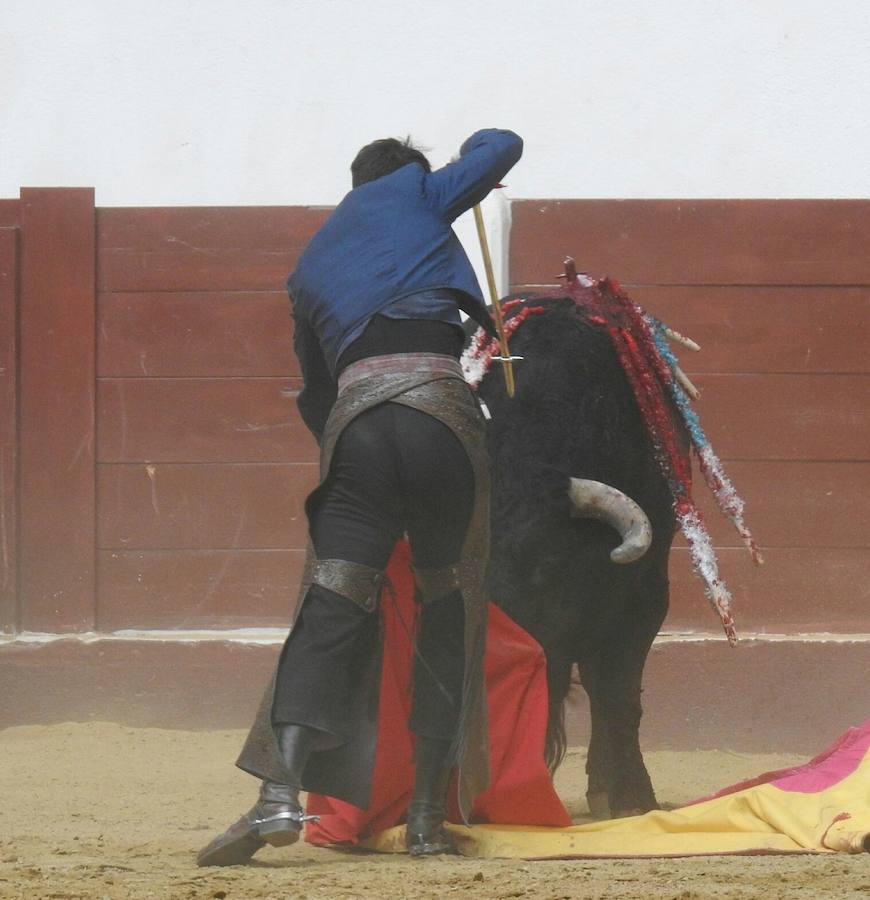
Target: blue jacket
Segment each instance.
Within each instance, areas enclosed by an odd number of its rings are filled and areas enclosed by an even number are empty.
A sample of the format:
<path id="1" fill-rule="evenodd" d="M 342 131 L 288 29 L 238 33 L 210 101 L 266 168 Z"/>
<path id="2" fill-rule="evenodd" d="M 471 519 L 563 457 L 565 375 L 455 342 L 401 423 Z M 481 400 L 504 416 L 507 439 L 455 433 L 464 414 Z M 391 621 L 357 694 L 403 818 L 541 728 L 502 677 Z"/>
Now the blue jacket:
<path id="1" fill-rule="evenodd" d="M 509 130 L 485 129 L 472 134 L 462 145 L 459 159 L 429 174 L 417 162 L 353 189 L 342 201 L 313 237 L 287 281 L 295 318 L 296 346 L 306 383 L 319 365 L 306 365 L 306 357 L 312 356 L 311 339 L 315 338 L 329 374 L 334 377 L 336 363 L 342 351 L 360 334 L 372 316 L 401 298 L 432 289 L 444 288 L 459 291 L 469 302 L 461 306 L 472 315 L 483 310 L 483 298 L 472 267 L 450 224 L 489 193 L 522 155 L 522 139 Z"/>

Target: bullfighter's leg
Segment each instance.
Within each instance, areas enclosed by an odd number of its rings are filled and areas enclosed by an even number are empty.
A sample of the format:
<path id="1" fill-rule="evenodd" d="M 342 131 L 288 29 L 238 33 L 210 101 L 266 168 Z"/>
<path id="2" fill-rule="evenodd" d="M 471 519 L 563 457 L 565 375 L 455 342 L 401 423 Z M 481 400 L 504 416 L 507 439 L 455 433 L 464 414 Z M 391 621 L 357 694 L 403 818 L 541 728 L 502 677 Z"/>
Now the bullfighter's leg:
<path id="1" fill-rule="evenodd" d="M 374 605 L 366 603 L 366 591 L 354 587 L 382 571 L 403 528 L 401 487 L 396 478 L 396 456 L 390 449 L 394 429 L 389 412 L 381 406 L 362 414 L 343 431 L 334 454 L 330 474 L 309 526 L 317 559 L 331 562 L 309 588 L 281 655 L 272 701 L 271 717 L 282 765 L 281 782 L 265 778 L 256 805 L 200 852 L 197 861 L 201 866 L 245 864 L 266 842 L 281 847 L 297 841 L 302 824 L 302 811 L 298 797 L 310 753 L 339 746 L 348 739 L 347 724 L 362 670 L 377 639 L 378 623 Z"/>
<path id="2" fill-rule="evenodd" d="M 581 677 L 590 699 L 591 735 L 587 763 L 588 785 L 587 797 L 592 814 L 600 818 L 635 814 L 658 808 L 652 784 L 644 763 L 639 742 L 639 727 L 642 714 L 641 697 L 643 672 L 649 650 L 666 614 L 668 593 L 667 574 L 660 571 L 656 576 L 648 574 L 643 580 L 644 594 L 627 612 L 615 630 L 618 637 L 603 645 L 596 660 L 584 668 Z"/>
<path id="3" fill-rule="evenodd" d="M 413 670 L 413 706 L 410 726 L 417 736 L 415 752 L 416 773 L 413 794 L 407 817 L 407 845 L 412 856 L 426 856 L 453 851 L 453 845 L 443 828 L 447 790 L 453 762 L 450 753 L 461 705 L 464 670 L 465 607 L 456 572 L 473 506 L 475 485 L 472 468 L 463 447 L 445 425 L 410 408 L 399 413 L 407 429 L 408 439 L 403 442 L 403 479 L 406 486 L 406 519 L 415 567 L 416 599 L 421 604 Z"/>

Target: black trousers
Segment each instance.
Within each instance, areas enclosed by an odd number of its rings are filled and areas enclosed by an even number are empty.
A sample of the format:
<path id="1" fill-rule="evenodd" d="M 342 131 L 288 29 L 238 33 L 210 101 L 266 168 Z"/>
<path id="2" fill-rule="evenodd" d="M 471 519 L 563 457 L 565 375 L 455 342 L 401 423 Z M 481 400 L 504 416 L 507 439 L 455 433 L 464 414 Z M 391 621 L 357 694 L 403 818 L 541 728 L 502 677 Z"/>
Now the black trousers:
<path id="1" fill-rule="evenodd" d="M 334 452 L 329 476 L 308 524 L 317 557 L 343 559 L 380 569 L 385 568 L 397 540 L 407 533 L 415 567 L 438 569 L 458 562 L 472 510 L 475 489 L 473 471 L 463 447 L 449 428 L 429 415 L 399 404 L 386 403 L 362 413 L 343 430 Z M 273 708 L 273 723 L 307 725 L 333 736 L 335 745 L 347 739 L 347 724 L 353 720 L 352 707 L 360 682 L 371 671 L 371 658 L 379 640 L 378 614 L 367 613 L 353 602 L 318 585 L 310 586 L 282 656 Z M 421 736 L 452 739 L 460 706 L 464 664 L 464 613 L 461 592 L 422 605 L 416 640 L 411 728 Z"/>

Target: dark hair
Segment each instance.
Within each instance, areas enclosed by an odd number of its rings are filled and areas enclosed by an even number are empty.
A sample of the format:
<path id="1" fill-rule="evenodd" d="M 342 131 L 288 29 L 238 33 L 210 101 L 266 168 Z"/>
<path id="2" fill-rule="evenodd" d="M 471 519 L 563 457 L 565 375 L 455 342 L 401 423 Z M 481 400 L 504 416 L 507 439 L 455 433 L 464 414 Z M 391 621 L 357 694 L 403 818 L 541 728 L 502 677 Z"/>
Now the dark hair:
<path id="1" fill-rule="evenodd" d="M 409 137 L 402 141 L 393 138 L 379 139 L 363 147 L 358 153 L 351 165 L 352 183 L 354 188 L 395 171 L 410 163 L 420 163 L 426 172 L 431 172 L 431 165 L 421 150 L 413 145 Z"/>

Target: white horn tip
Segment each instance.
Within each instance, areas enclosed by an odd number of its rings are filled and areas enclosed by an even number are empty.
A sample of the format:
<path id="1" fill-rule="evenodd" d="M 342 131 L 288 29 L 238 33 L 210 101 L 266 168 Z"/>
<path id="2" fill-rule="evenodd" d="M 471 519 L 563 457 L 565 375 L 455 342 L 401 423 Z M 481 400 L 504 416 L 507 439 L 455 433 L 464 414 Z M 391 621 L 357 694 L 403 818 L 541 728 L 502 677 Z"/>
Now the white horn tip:
<path id="1" fill-rule="evenodd" d="M 613 562 L 619 564 L 627 564 L 635 561 L 639 559 L 646 553 L 649 543 L 640 541 L 629 541 L 623 543 L 610 552 L 610 557 Z"/>

